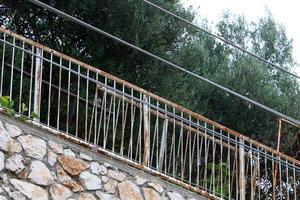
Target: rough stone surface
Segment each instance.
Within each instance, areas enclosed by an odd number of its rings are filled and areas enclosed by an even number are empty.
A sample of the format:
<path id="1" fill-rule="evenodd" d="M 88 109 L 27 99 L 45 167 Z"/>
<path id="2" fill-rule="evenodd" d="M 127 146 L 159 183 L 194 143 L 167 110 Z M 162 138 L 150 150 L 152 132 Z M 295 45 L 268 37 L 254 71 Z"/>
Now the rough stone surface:
<path id="1" fill-rule="evenodd" d="M 108 177 L 112 178 L 119 181 L 123 181 L 126 177 L 126 175 L 124 173 L 115 171 L 113 170 L 108 170 Z"/>
<path id="2" fill-rule="evenodd" d="M 16 189 L 19 191 L 28 198 L 34 200 L 48 200 L 48 195 L 46 190 L 40 187 L 33 184 L 32 184 L 22 181 L 15 179 L 11 179 L 10 182 L 14 187 Z"/>
<path id="3" fill-rule="evenodd" d="M 23 156 L 19 154 L 15 154 L 14 156 L 10 157 L 6 160 L 6 169 L 16 174 L 19 174 L 25 167 L 24 163 L 23 165 L 24 160 Z"/>
<path id="4" fill-rule="evenodd" d="M 105 185 L 103 186 L 103 190 L 107 193 L 111 194 L 115 193 L 117 185 L 118 185 L 118 182 L 114 180 L 110 179 L 109 179 Z"/>
<path id="5" fill-rule="evenodd" d="M 78 159 L 74 158 L 70 156 L 60 156 L 58 159 L 62 166 L 64 170 L 66 170 L 69 174 L 73 175 L 77 175 L 81 173 L 83 171 L 89 167 L 89 165 L 85 162 Z"/>
<path id="6" fill-rule="evenodd" d="M 168 192 L 167 195 L 170 199 L 171 200 L 185 200 L 185 199 L 181 194 L 174 192 Z"/>
<path id="7" fill-rule="evenodd" d="M 97 200 L 92 194 L 88 193 L 80 193 L 78 197 L 78 200 Z"/>
<path id="8" fill-rule="evenodd" d="M 18 191 L 14 191 L 14 192 L 9 193 L 9 196 L 14 200 L 26 200 L 26 198 L 22 193 Z"/>
<path id="9" fill-rule="evenodd" d="M 0 151 L 0 173 L 4 167 L 4 161 L 5 157 L 3 153 Z"/>
<path id="10" fill-rule="evenodd" d="M 72 193 L 69 189 L 62 185 L 58 184 L 54 184 L 50 186 L 49 192 L 50 194 L 52 199 L 55 200 L 65 200 L 70 197 L 71 197 Z"/>
<path id="11" fill-rule="evenodd" d="M 60 166 L 57 166 L 57 170 L 58 182 L 61 183 L 65 186 L 72 190 L 74 192 L 82 191 L 84 190 L 81 184 L 80 184 L 75 181 L 69 176 L 68 175 Z"/>
<path id="12" fill-rule="evenodd" d="M 81 152 L 80 153 L 79 157 L 83 159 L 88 161 L 92 161 L 92 157 L 88 155 Z"/>
<path id="13" fill-rule="evenodd" d="M 62 145 L 56 143 L 52 141 L 48 141 L 48 145 L 49 145 L 52 151 L 58 154 L 63 154 L 64 152 Z"/>
<path id="14" fill-rule="evenodd" d="M 135 184 L 130 181 L 125 181 L 118 184 L 118 188 L 121 200 L 142 200 L 143 198 L 140 189 Z"/>
<path id="15" fill-rule="evenodd" d="M 22 147 L 21 146 L 18 142 L 14 141 L 12 137 L 9 134 L 3 125 L 3 124 L 0 120 L 0 150 L 1 150 L 12 153 L 18 153 L 22 151 Z"/>
<path id="16" fill-rule="evenodd" d="M 50 150 L 48 150 L 48 160 L 47 160 L 50 165 L 53 166 L 54 166 L 57 160 L 57 154 Z"/>
<path id="17" fill-rule="evenodd" d="M 75 158 L 76 156 L 76 154 L 74 153 L 75 152 L 70 149 L 66 149 L 65 148 L 64 153 L 66 156 L 70 156 Z"/>
<path id="18" fill-rule="evenodd" d="M 147 180 L 138 176 L 135 177 L 137 185 L 142 185 L 146 183 L 147 181 Z"/>
<path id="19" fill-rule="evenodd" d="M 101 200 L 109 200 L 116 199 L 116 197 L 112 196 L 113 195 L 107 194 L 105 193 L 100 191 L 96 191 L 96 196 Z"/>
<path id="20" fill-rule="evenodd" d="M 191 196 L 185 196 L 175 188 L 169 185 L 167 189 L 161 182 L 155 182 L 155 179 L 151 178 L 151 182 L 148 182 L 146 176 L 138 176 L 132 171 L 125 169 L 95 158 L 100 158 L 88 153 L 84 154 L 82 149 L 64 142 L 62 146 L 59 138 L 55 139 L 49 140 L 44 133 L 31 135 L 29 130 L 24 131 L 15 126 L 0 120 L 0 200 L 6 199 L 9 200 L 26 200 L 30 199 L 37 200 L 45 200 L 49 199 L 54 200 L 86 200 L 128 200 L 126 199 L 135 200 L 183 200 L 190 200 Z"/>
<path id="21" fill-rule="evenodd" d="M 6 196 L 0 195 L 0 200 L 6 200 L 8 199 L 4 197 Z"/>
<path id="22" fill-rule="evenodd" d="M 99 172 L 99 166 L 100 166 L 98 162 L 91 162 L 90 167 L 91 171 L 93 174 L 97 174 L 98 176 Z"/>
<path id="23" fill-rule="evenodd" d="M 9 147 L 13 142 L 13 140 L 9 135 L 7 131 L 3 125 L 2 121 L 0 121 L 0 149 L 6 151 L 8 151 Z"/>
<path id="24" fill-rule="evenodd" d="M 11 136 L 9 137 L 16 137 L 22 134 L 22 130 L 18 127 L 17 126 L 6 123 L 5 126 L 9 135 Z"/>
<path id="25" fill-rule="evenodd" d="M 108 177 L 106 176 L 102 176 L 101 178 L 102 182 L 107 183 L 108 179 Z"/>
<path id="26" fill-rule="evenodd" d="M 98 167 L 98 169 L 99 173 L 103 175 L 106 175 L 107 173 L 107 168 L 105 166 L 101 165 Z"/>
<path id="27" fill-rule="evenodd" d="M 46 143 L 44 140 L 37 138 L 30 136 L 32 135 L 29 135 L 25 136 L 21 136 L 18 138 L 26 154 L 27 155 L 33 158 L 41 160 L 45 156 L 46 152 Z"/>
<path id="28" fill-rule="evenodd" d="M 148 183 L 148 187 L 149 186 L 155 189 L 157 192 L 161 193 L 165 190 L 164 189 L 160 184 L 151 183 Z"/>
<path id="29" fill-rule="evenodd" d="M 79 177 L 80 180 L 82 184 L 86 190 L 96 190 L 101 189 L 101 179 L 95 175 L 92 174 L 88 172 L 82 172 Z"/>
<path id="30" fill-rule="evenodd" d="M 18 141 L 14 141 L 13 143 L 9 145 L 9 147 L 8 152 L 13 153 L 20 153 L 22 151 L 22 147 L 20 143 Z"/>
<path id="31" fill-rule="evenodd" d="M 143 191 L 143 195 L 144 193 L 145 200 L 160 200 L 162 199 L 159 194 L 159 193 L 154 190 L 150 188 L 144 188 L 142 189 Z"/>
<path id="32" fill-rule="evenodd" d="M 103 165 L 107 168 L 112 168 L 112 165 L 106 162 L 105 161 Z"/>
<path id="33" fill-rule="evenodd" d="M 6 173 L 4 174 L 0 174 L 0 180 L 1 178 L 5 186 L 9 184 L 9 178 L 7 174 Z"/>
<path id="34" fill-rule="evenodd" d="M 32 182 L 39 185 L 46 186 L 51 184 L 55 181 L 54 180 L 49 170 L 46 166 L 45 164 L 38 160 L 36 160 L 32 162 L 30 170 L 32 170 L 31 171 L 28 177 L 30 180 Z"/>

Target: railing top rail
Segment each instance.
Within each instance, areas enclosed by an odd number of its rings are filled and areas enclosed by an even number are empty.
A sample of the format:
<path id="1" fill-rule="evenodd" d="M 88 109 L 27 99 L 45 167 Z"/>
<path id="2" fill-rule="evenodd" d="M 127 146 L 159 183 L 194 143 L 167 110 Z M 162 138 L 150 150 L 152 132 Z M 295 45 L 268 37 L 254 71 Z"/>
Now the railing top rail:
<path id="1" fill-rule="evenodd" d="M 19 40 L 43 50 L 56 56 L 71 62 L 87 69 L 95 73 L 97 73 L 127 87 L 135 90 L 157 100 L 163 103 L 173 107 L 177 109 L 182 112 L 213 126 L 234 136 L 263 149 L 273 154 L 289 161 L 295 164 L 300 166 L 300 161 L 284 154 L 274 149 L 243 135 L 238 132 L 226 127 L 203 116 L 199 114 L 181 106 L 169 100 L 163 98 L 155 94 L 145 90 L 137 86 L 117 77 L 110 74 L 94 67 L 88 64 L 66 55 L 60 52 L 54 50 L 48 47 L 36 42 L 32 40 L 19 35 L 9 30 L 4 27 L 0 27 L 0 32 L 7 34 Z"/>

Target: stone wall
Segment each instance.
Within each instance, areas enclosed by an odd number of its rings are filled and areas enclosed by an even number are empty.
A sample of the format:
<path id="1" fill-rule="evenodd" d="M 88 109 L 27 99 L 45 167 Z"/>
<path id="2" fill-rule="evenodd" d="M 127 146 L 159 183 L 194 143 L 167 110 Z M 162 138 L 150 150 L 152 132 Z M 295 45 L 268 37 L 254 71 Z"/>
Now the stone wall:
<path id="1" fill-rule="evenodd" d="M 130 167 L 123 163 L 118 162 L 71 143 L 58 138 L 38 128 L 6 117 L 1 114 L 0 121 L 0 200 L 10 199 L 19 200 L 31 199 L 35 200 L 45 200 L 49 199 L 58 200 L 72 199 L 85 200 L 85 199 L 92 200 L 96 199 L 105 200 L 115 200 L 119 199 L 126 200 L 180 200 L 203 199 L 201 197 L 158 179 L 139 170 Z"/>

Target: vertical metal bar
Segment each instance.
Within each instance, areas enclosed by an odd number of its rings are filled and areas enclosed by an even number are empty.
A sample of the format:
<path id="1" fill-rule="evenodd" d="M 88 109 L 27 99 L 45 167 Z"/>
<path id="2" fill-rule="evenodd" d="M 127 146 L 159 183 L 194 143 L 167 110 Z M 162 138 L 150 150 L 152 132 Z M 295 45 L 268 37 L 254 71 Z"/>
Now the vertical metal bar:
<path id="1" fill-rule="evenodd" d="M 288 162 L 289 161 L 285 160 L 286 168 L 286 194 L 287 200 L 291 199 L 290 198 L 289 193 L 290 188 L 288 187 L 290 187 L 289 180 L 289 173 Z"/>
<path id="2" fill-rule="evenodd" d="M 104 147 L 105 148 L 106 148 L 108 135 L 109 128 L 111 115 L 112 112 L 111 112 L 113 100 L 113 98 L 110 98 L 109 108 L 108 112 L 108 116 L 106 124 L 106 129 L 104 133 L 105 142 Z M 130 158 L 132 158 L 131 156 Z"/>
<path id="3" fill-rule="evenodd" d="M 67 110 L 66 125 L 66 132 L 68 135 L 69 131 L 69 111 L 70 107 L 69 109 L 70 105 L 70 93 L 71 77 L 71 67 L 72 63 L 73 62 L 69 61 L 69 65 L 68 80 L 67 96 Z"/>
<path id="4" fill-rule="evenodd" d="M 32 48 L 31 53 L 32 51 L 31 60 L 31 65 L 30 80 L 29 96 L 29 103 L 28 112 L 29 110 L 28 114 L 28 117 L 32 116 L 31 115 L 32 99 L 32 85 L 33 79 L 34 63 L 34 51 L 35 47 L 33 45 Z"/>
<path id="5" fill-rule="evenodd" d="M 95 97 L 96 103 L 95 114 L 94 129 L 94 145 L 96 148 L 97 142 L 97 129 L 98 113 L 99 102 L 98 97 L 98 89 L 97 84 L 95 85 L 96 99 Z M 96 75 L 96 79 L 97 83 L 99 79 L 98 77 L 99 75 L 97 72 Z"/>
<path id="6" fill-rule="evenodd" d="M 197 164 L 196 163 L 197 168 L 196 181 L 196 187 L 199 187 L 200 175 L 200 169 L 201 159 L 200 161 L 201 157 L 200 148 L 199 144 L 200 146 L 199 139 L 199 119 L 197 119 L 197 129 L 196 138 L 197 142 L 196 146 L 197 146 L 196 150 L 196 154 Z"/>
<path id="7" fill-rule="evenodd" d="M 158 170 L 161 171 L 162 169 L 163 164 L 163 160 L 165 152 L 167 142 L 168 132 L 168 120 L 167 115 L 164 121 L 163 128 L 163 130 L 161 140 L 161 144 L 159 154 L 159 165 Z"/>
<path id="8" fill-rule="evenodd" d="M 221 136 L 220 140 L 221 144 L 220 149 L 220 160 L 221 158 L 220 163 L 220 178 L 221 192 L 221 196 L 223 199 L 223 189 L 224 191 L 223 184 L 223 139 Z M 222 136 L 223 134 L 222 130 L 221 129 L 220 132 Z"/>
<path id="9" fill-rule="evenodd" d="M 250 186 L 251 184 L 250 199 L 253 200 L 254 200 L 254 193 L 256 185 L 254 184 L 255 180 L 254 178 L 255 178 L 253 170 L 253 167 L 255 171 L 255 167 L 252 165 L 256 165 L 257 164 L 253 162 L 253 154 L 252 150 L 248 153 L 250 153 L 250 179 L 251 183 Z M 250 149 L 252 149 L 252 143 L 250 143 Z"/>
<path id="10" fill-rule="evenodd" d="M 208 155 L 208 151 L 207 147 L 208 149 L 207 138 L 207 124 L 206 121 L 204 125 L 205 129 L 205 138 L 204 142 L 205 140 L 204 145 L 205 150 L 204 154 L 205 158 L 204 175 L 204 188 L 207 192 L 208 187 L 208 183 L 207 179 L 208 181 L 207 174 L 207 169 Z"/>
<path id="11" fill-rule="evenodd" d="M 1 76 L 1 85 L 0 92 L 0 96 L 3 96 L 3 82 L 4 72 L 5 58 L 6 48 L 6 44 L 7 43 L 3 42 L 3 46 L 2 57 L 2 61 Z M 4 33 L 4 41 L 6 41 L 6 33 Z"/>
<path id="12" fill-rule="evenodd" d="M 96 119 L 96 115 L 95 115 L 97 107 L 97 90 L 95 90 L 95 93 L 94 98 L 92 111 L 91 116 L 89 129 L 87 142 L 88 141 L 89 143 L 91 140 L 92 129 L 94 122 L 94 116 Z"/>
<path id="13" fill-rule="evenodd" d="M 147 104 L 144 104 L 143 106 L 144 124 L 144 149 L 143 164 L 147 166 L 149 162 L 150 148 L 150 140 L 149 123 L 149 108 Z M 145 103 L 149 102 L 148 101 L 147 97 L 145 94 L 143 98 Z"/>
<path id="14" fill-rule="evenodd" d="M 265 157 L 264 155 L 265 159 L 265 194 L 267 198 L 268 196 L 268 169 L 267 164 L 268 164 L 267 160 L 267 156 L 265 155 L 267 155 L 267 151 L 265 150 L 264 149 Z"/>
<path id="15" fill-rule="evenodd" d="M 293 183 L 294 187 L 293 186 L 294 193 L 293 191 L 294 195 L 294 200 L 298 199 L 297 198 L 297 187 L 296 187 L 298 183 L 297 184 L 298 180 L 296 180 L 295 164 L 296 163 L 293 163 L 293 181 L 294 185 Z"/>
<path id="16" fill-rule="evenodd" d="M 231 160 L 230 155 L 231 157 L 231 151 L 229 147 L 228 150 L 227 157 L 228 173 L 228 196 L 230 200 L 232 195 L 231 192 Z M 230 138 L 230 135 L 231 134 L 227 133 L 227 137 Z M 230 145 L 229 139 L 227 142 L 228 145 Z"/>
<path id="17" fill-rule="evenodd" d="M 121 138 L 120 154 L 122 156 L 123 156 L 124 148 L 124 137 L 126 122 L 125 107 L 125 97 L 124 95 L 125 91 L 125 87 L 126 86 L 122 85 L 122 123 Z M 141 108 L 141 103 L 140 106 Z"/>
<path id="18" fill-rule="evenodd" d="M 40 99 L 41 93 L 40 95 L 41 87 L 41 78 L 42 80 L 41 73 L 41 58 L 40 60 L 41 54 L 41 50 L 37 48 L 36 50 L 35 65 L 35 77 L 34 94 L 34 106 L 33 110 L 35 114 L 37 114 L 38 117 L 40 117 L 40 103 L 41 105 Z M 37 118 L 33 119 L 36 121 L 39 121 L 39 119 Z"/>
<path id="19" fill-rule="evenodd" d="M 213 134 L 213 138 L 212 143 L 213 153 L 212 158 L 213 156 L 213 160 L 212 164 L 213 162 L 212 169 L 212 178 L 213 190 L 213 194 L 214 196 L 216 191 L 215 178 L 215 166 L 216 168 L 215 157 L 216 148 L 215 143 L 215 134 Z M 213 132 L 215 132 L 215 128 L 213 125 Z"/>
<path id="20" fill-rule="evenodd" d="M 97 136 L 97 140 L 96 144 L 99 145 L 100 135 L 102 125 L 102 121 L 104 120 L 102 120 L 104 113 L 105 115 L 104 110 L 104 95 L 101 100 L 102 104 L 101 102 L 101 110 L 98 125 L 99 123 L 98 128 Z M 121 147 L 122 149 L 122 144 Z M 104 125 L 104 122 L 103 123 Z"/>
<path id="21" fill-rule="evenodd" d="M 136 161 L 138 158 L 138 162 L 141 163 L 142 161 L 142 134 L 143 114 L 143 107 L 140 101 L 139 106 L 139 121 L 138 138 L 136 150 L 136 159 L 135 157 Z M 142 93 L 139 93 L 139 99 L 142 100 L 143 98 L 143 97 Z"/>
<path id="22" fill-rule="evenodd" d="M 13 37 L 13 48 L 12 55 L 11 66 L 11 70 L 10 85 L 10 92 L 9 96 L 11 100 L 12 99 L 13 85 L 13 81 L 14 69 L 15 53 L 15 37 Z"/>
<path id="23" fill-rule="evenodd" d="M 78 138 L 78 134 L 79 122 L 79 105 L 80 89 L 80 75 L 77 75 L 77 94 L 76 98 L 77 96 L 76 107 L 76 124 L 75 137 Z M 78 65 L 78 74 L 80 74 L 80 65 Z"/>
<path id="24" fill-rule="evenodd" d="M 24 112 L 22 104 L 22 98 L 23 94 L 22 96 L 23 90 L 23 77 L 24 61 L 24 53 L 25 47 L 25 43 L 23 40 L 22 49 L 21 64 L 21 70 L 20 74 L 21 72 L 20 83 L 20 88 L 19 103 L 19 113 L 24 114 L 23 112 Z"/>
<path id="25" fill-rule="evenodd" d="M 159 120 L 160 120 L 158 116 L 159 112 L 160 111 L 156 110 L 156 122 L 155 129 L 156 127 L 154 135 L 153 146 L 152 152 L 155 151 L 156 153 L 156 166 L 158 169 L 158 161 L 159 153 L 158 155 L 159 143 Z M 157 100 L 156 105 L 159 108 L 160 105 L 158 101 Z M 153 147 L 155 146 L 156 144 L 156 147 Z"/>
<path id="26" fill-rule="evenodd" d="M 176 161 L 175 153 L 176 149 L 175 151 L 176 146 L 175 139 L 176 129 L 175 118 L 173 118 L 173 125 L 172 138 L 170 150 L 169 159 L 168 173 L 171 174 L 172 174 L 173 178 L 175 175 L 175 163 L 176 165 L 175 161 Z M 175 116 L 175 107 L 173 107 L 173 113 Z M 170 172 L 171 170 L 171 165 L 172 167 L 172 173 Z M 172 162 L 172 166 L 171 164 Z"/>
<path id="27" fill-rule="evenodd" d="M 53 62 L 52 64 L 53 59 L 53 55 L 51 52 L 50 59 L 50 66 L 49 79 L 48 98 L 48 104 L 47 119 L 47 124 L 49 127 L 50 123 L 50 117 L 51 113 L 50 115 L 51 107 L 51 100 L 52 84 L 52 72 Z"/>
<path id="28" fill-rule="evenodd" d="M 281 168 L 282 164 L 280 156 L 279 158 L 279 162 L 278 160 L 279 164 L 279 188 L 280 200 L 282 200 L 283 196 L 283 192 L 282 185 L 283 185 L 282 180 L 282 166 Z"/>
<path id="29" fill-rule="evenodd" d="M 88 107 L 89 91 L 89 79 L 86 79 L 86 98 L 85 113 L 85 139 L 84 137 L 85 141 L 87 141 L 88 129 Z M 89 77 L 89 69 L 87 69 L 87 77 Z"/>
<path id="30" fill-rule="evenodd" d="M 258 171 L 257 173 L 259 185 L 258 188 L 258 199 L 260 200 L 261 198 L 261 185 L 260 187 L 261 179 L 260 164 L 260 153 L 258 153 L 257 158 L 257 167 Z M 260 152 L 260 148 L 258 146 L 257 148 L 257 152 Z"/>
<path id="31" fill-rule="evenodd" d="M 183 134 L 184 130 L 183 125 L 183 120 L 181 123 L 180 138 L 180 147 L 179 145 L 180 149 L 180 165 L 181 173 L 180 177 L 182 182 L 184 179 L 185 168 L 184 167 L 184 147 L 183 142 L 184 144 L 183 138 Z M 183 111 L 181 111 L 181 118 L 183 118 Z"/>
<path id="32" fill-rule="evenodd" d="M 189 148 L 189 182 L 191 185 L 192 178 L 191 180 L 192 176 L 192 134 L 190 129 L 188 132 L 189 142 L 188 144 Z M 192 121 L 191 116 L 190 114 L 189 117 L 189 121 Z M 191 124 L 190 123 L 189 128 L 191 128 Z"/>
<path id="33" fill-rule="evenodd" d="M 280 147 L 281 132 L 282 124 L 282 120 L 280 117 L 278 120 L 278 128 L 277 137 L 278 135 L 277 142 L 277 151 L 279 151 Z"/>
<path id="34" fill-rule="evenodd" d="M 132 151 L 133 145 L 133 136 L 135 117 L 135 112 L 136 106 L 135 108 L 134 103 L 133 98 L 132 98 L 131 99 L 131 110 L 130 125 L 130 138 L 128 152 L 129 157 L 132 158 L 132 152 L 133 150 Z M 133 96 L 133 88 L 131 88 L 131 97 L 134 97 Z"/>
<path id="35" fill-rule="evenodd" d="M 240 200 L 245 200 L 246 198 L 246 186 L 245 169 L 245 157 L 244 144 L 244 140 L 240 138 L 239 141 L 240 141 L 239 150 L 239 177 L 240 183 L 239 181 L 240 187 Z"/>
<path id="36" fill-rule="evenodd" d="M 122 100 L 118 99 L 116 115 L 116 120 L 115 125 L 116 123 L 115 132 L 115 136 L 116 136 L 118 131 L 117 131 L 119 119 L 120 114 L 119 116 L 120 108 L 121 101 Z M 115 144 L 115 140 L 113 144 L 114 146 Z"/>
<path id="37" fill-rule="evenodd" d="M 276 195 L 276 176 L 277 172 L 274 172 L 278 170 L 274 169 L 278 167 L 276 167 L 277 165 L 278 164 L 274 162 L 274 155 L 272 152 L 272 170 L 273 174 L 272 172 L 273 177 L 272 175 L 273 180 L 272 185 L 272 198 L 275 199 Z"/>
<path id="38" fill-rule="evenodd" d="M 106 134 L 105 136 L 106 130 L 106 126 L 107 116 L 106 118 L 107 112 L 107 88 L 105 87 L 104 89 L 104 98 L 103 96 L 104 102 L 104 112 L 103 117 L 104 115 L 103 130 L 103 147 L 105 150 L 106 146 Z M 107 78 L 106 76 L 104 82 L 105 86 L 106 86 L 107 86 Z"/>
<path id="39" fill-rule="evenodd" d="M 60 110 L 61 94 L 61 79 L 62 67 L 61 69 L 62 63 L 62 57 L 60 57 L 60 61 L 59 72 L 59 79 L 58 94 L 58 105 L 57 120 L 57 130 L 59 130 L 60 116 Z"/>
<path id="40" fill-rule="evenodd" d="M 116 103 L 116 97 L 115 93 L 116 85 L 116 81 L 112 82 L 114 83 L 113 86 L 114 90 L 113 95 L 113 122 L 112 133 L 113 131 L 112 135 L 113 133 L 112 144 L 112 151 L 114 154 L 115 149 L 115 145 L 116 129 L 116 109 L 115 111 Z"/>

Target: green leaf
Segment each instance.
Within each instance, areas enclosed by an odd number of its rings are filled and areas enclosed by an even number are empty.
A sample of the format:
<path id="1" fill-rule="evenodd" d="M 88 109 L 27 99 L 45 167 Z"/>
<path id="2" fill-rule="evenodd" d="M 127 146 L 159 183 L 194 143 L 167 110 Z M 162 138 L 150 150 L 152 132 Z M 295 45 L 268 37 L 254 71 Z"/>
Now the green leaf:
<path id="1" fill-rule="evenodd" d="M 26 104 L 24 103 L 22 103 L 22 113 L 29 111 L 28 110 L 28 108 Z"/>
<path id="2" fill-rule="evenodd" d="M 11 97 L 7 96 L 4 96 L 0 97 L 0 105 L 5 108 L 12 109 L 14 105 L 14 101 L 9 98 Z"/>
<path id="3" fill-rule="evenodd" d="M 31 118 L 34 119 L 35 119 L 39 118 L 38 114 L 37 114 L 34 112 L 31 113 Z"/>

